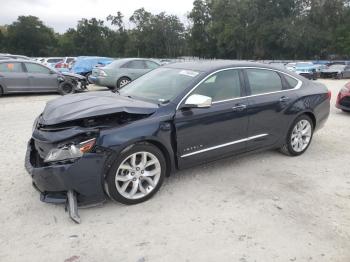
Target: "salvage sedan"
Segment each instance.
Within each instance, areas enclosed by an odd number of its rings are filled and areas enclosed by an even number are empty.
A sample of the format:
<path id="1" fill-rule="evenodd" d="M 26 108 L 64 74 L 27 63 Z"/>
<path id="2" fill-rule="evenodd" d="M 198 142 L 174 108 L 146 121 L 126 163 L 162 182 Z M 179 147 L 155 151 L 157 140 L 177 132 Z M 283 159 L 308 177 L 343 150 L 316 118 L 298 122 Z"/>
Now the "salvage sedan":
<path id="1" fill-rule="evenodd" d="M 57 92 L 63 95 L 71 94 L 79 90 L 86 90 L 88 84 L 85 77 L 75 74 L 63 72 L 61 73 L 39 63 L 33 61 L 21 60 L 0 60 L 0 96 L 8 94 L 25 93 L 53 92 Z"/>
<path id="2" fill-rule="evenodd" d="M 332 65 L 328 68 L 321 71 L 321 77 L 324 78 L 334 78 L 339 79 L 346 78 L 350 78 L 350 65 L 345 65 L 336 64 Z"/>
<path id="3" fill-rule="evenodd" d="M 256 63 L 240 63 L 228 61 L 174 63 L 154 70 L 132 82 L 117 92 L 95 92 L 63 97 L 49 102 L 34 123 L 32 138 L 29 140 L 25 165 L 32 178 L 33 184 L 41 193 L 41 199 L 46 202 L 65 203 L 67 199 L 71 217 L 78 222 L 77 205 L 88 205 L 104 201 L 106 196 L 125 204 L 136 204 L 149 199 L 159 190 L 165 178 L 174 171 L 229 156 L 262 149 L 279 149 L 287 155 L 296 156 L 303 154 L 310 145 L 314 131 L 322 127 L 328 117 L 330 108 L 330 93 L 325 86 L 312 82 L 289 71 Z"/>

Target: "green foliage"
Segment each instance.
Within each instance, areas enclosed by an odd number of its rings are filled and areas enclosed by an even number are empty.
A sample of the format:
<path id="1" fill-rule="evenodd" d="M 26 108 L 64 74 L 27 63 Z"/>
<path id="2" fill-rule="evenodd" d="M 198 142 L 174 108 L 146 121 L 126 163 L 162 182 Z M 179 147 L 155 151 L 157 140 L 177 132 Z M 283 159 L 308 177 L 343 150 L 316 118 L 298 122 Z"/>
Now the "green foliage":
<path id="1" fill-rule="evenodd" d="M 32 56 L 49 56 L 53 51 L 57 43 L 57 39 L 55 37 L 54 31 L 50 28 L 44 25 L 37 17 L 31 16 L 19 16 L 17 21 L 7 27 L 6 48 L 8 52 L 27 55 Z"/>
<path id="2" fill-rule="evenodd" d="M 303 59 L 326 58 L 350 58 L 350 0 L 194 0 L 193 7 L 188 16 L 189 25 L 187 29 L 177 16 L 169 15 L 165 13 L 153 14 L 142 8 L 135 10 L 129 20 L 129 30 L 124 25 L 125 18 L 121 12 L 108 15 L 105 22 L 96 18 L 79 20 L 76 28 L 70 28 L 63 34 L 56 34 L 36 17 L 30 16 L 21 16 L 13 23 L 5 27 L 0 27 L 0 51 L 36 56 L 49 56 L 58 55 L 62 56 L 97 55 L 115 57 L 174 57 L 186 55 L 208 58 L 257 59 Z"/>

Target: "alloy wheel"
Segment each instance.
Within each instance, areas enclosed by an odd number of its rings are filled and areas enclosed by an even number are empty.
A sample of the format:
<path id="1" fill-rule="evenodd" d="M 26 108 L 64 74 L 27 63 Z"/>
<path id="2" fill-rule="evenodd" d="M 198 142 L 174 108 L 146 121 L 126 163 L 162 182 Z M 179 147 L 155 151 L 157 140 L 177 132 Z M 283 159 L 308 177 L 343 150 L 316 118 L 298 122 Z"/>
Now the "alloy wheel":
<path id="1" fill-rule="evenodd" d="M 161 175 L 161 167 L 160 162 L 156 156 L 149 152 L 143 152 L 137 152 L 130 155 L 124 159 L 118 168 L 115 178 L 115 183 L 117 191 L 124 197 L 128 199 L 139 199 L 144 197 L 151 193 L 158 183 Z"/>
<path id="2" fill-rule="evenodd" d="M 297 153 L 304 151 L 310 143 L 312 134 L 312 127 L 309 121 L 308 121 L 304 119 L 297 123 L 293 129 L 291 136 L 291 145 L 294 151 L 299 152 Z"/>
<path id="3" fill-rule="evenodd" d="M 126 79 L 124 79 L 120 81 L 120 88 L 123 87 L 129 83 L 130 83 L 130 81 Z"/>

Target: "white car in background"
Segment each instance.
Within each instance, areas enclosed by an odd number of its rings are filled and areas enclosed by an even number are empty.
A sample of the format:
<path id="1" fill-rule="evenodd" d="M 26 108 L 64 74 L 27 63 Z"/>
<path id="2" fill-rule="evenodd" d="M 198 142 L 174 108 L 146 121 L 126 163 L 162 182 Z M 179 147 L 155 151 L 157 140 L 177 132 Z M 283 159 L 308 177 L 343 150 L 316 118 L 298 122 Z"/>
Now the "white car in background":
<path id="1" fill-rule="evenodd" d="M 55 65 L 58 63 L 63 61 L 65 59 L 62 57 L 46 57 L 48 58 L 44 58 L 39 61 L 42 63 L 42 64 L 51 68 L 55 68 Z"/>
<path id="2" fill-rule="evenodd" d="M 61 72 L 68 72 L 72 67 L 72 66 L 76 59 L 76 57 L 64 57 L 63 60 L 55 64 L 57 65 L 53 66 L 55 67 L 55 69 Z"/>

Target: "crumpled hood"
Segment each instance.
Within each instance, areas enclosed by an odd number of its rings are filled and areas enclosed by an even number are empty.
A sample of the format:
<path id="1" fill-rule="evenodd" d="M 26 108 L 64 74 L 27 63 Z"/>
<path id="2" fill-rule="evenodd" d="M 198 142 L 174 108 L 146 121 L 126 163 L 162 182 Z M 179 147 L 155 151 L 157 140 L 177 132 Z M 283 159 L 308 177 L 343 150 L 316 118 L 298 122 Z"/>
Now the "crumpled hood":
<path id="1" fill-rule="evenodd" d="M 159 105 L 126 97 L 107 91 L 101 91 L 99 92 L 92 92 L 80 94 L 67 95 L 57 99 L 48 102 L 40 119 L 39 123 L 43 125 L 53 125 L 65 122 L 81 119 L 97 116 L 123 112 L 134 114 L 151 114 L 155 112 Z"/>

